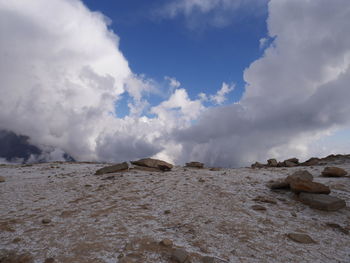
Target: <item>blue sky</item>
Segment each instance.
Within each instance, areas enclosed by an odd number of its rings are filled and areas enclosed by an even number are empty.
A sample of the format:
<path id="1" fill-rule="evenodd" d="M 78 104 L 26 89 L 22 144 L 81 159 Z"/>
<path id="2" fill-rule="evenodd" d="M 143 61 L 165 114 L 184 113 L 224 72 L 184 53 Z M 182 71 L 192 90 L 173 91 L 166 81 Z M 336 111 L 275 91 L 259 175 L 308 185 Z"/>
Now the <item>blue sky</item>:
<path id="1" fill-rule="evenodd" d="M 188 92 L 190 98 L 195 99 L 199 93 L 214 94 L 221 86 L 223 82 L 236 84 L 236 88 L 228 95 L 226 103 L 234 102 L 239 100 L 244 90 L 243 72 L 253 61 L 262 56 L 263 50 L 259 46 L 259 40 L 267 35 L 266 21 L 267 17 L 267 6 L 254 11 L 250 9 L 228 14 L 232 17 L 226 25 L 218 26 L 204 25 L 202 20 L 206 17 L 198 18 L 198 26 L 190 27 L 184 15 L 180 15 L 171 19 L 166 19 L 160 16 L 157 12 L 165 2 L 157 0 L 141 1 L 137 0 L 119 1 L 84 0 L 85 4 L 92 10 L 101 12 L 111 20 L 110 28 L 120 37 L 120 48 L 134 73 L 144 74 L 166 88 L 164 77 L 167 76 L 176 78 Z M 118 104 L 118 113 L 122 109 L 126 111 L 127 93 Z M 154 105 L 160 102 L 163 98 L 153 96 L 149 98 L 149 102 Z M 121 114 L 127 115 L 127 111 Z"/>

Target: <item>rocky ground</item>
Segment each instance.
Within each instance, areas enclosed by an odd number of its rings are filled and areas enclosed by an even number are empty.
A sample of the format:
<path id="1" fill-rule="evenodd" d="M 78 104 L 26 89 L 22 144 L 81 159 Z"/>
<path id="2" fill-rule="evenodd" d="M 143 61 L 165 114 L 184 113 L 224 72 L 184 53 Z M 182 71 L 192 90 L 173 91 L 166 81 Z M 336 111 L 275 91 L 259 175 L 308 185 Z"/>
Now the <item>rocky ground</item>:
<path id="1" fill-rule="evenodd" d="M 105 165 L 94 163 L 47 163 L 30 165 L 4 165 L 0 167 L 0 174 L 4 180 L 0 185 L 0 262 L 47 262 L 87 262 L 183 262 L 187 259 L 194 262 L 350 262 L 350 177 L 329 178 L 319 176 L 327 164 L 303 167 L 266 167 L 259 169 L 244 168 L 236 169 L 217 169 L 213 171 L 206 169 L 175 167 L 170 171 L 164 172 L 135 170 L 109 174 L 95 175 L 96 170 Z M 266 185 L 272 180 L 283 178 L 301 169 L 308 170 L 314 177 L 314 181 L 330 186 L 331 194 L 346 201 L 348 207 L 332 212 L 313 209 L 298 201 L 296 194 L 286 190 L 271 191 Z M 344 161 L 336 164 L 350 173 L 350 163 Z"/>

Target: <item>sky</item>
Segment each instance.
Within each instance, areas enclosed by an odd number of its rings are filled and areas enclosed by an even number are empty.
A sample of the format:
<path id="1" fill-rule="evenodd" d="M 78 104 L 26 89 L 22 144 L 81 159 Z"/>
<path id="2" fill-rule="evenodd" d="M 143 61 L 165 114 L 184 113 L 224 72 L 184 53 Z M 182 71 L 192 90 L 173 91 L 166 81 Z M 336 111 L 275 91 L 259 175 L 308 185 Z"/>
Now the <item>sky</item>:
<path id="1" fill-rule="evenodd" d="M 350 105 L 348 101 L 350 90 L 348 86 L 350 75 L 350 2 L 346 0 L 314 0 L 172 0 L 166 1 L 156 0 L 142 1 L 52 0 L 12 1 L 0 0 L 0 107 L 0 130 L 7 130 L 29 137 L 32 144 L 40 148 L 48 160 L 58 160 L 66 153 L 79 160 L 118 162 L 147 157 L 160 158 L 176 164 L 182 164 L 189 161 L 200 161 L 209 166 L 237 167 L 272 158 L 283 159 L 296 156 L 302 159 L 334 153 L 349 153 L 350 139 Z"/>

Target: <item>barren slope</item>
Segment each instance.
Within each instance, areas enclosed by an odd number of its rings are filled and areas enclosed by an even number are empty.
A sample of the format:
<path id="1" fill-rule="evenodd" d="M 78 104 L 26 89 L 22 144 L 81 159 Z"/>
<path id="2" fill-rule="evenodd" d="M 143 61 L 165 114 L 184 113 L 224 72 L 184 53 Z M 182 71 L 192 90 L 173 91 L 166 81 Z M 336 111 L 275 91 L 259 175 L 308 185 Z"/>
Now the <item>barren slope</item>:
<path id="1" fill-rule="evenodd" d="M 314 210 L 297 201 L 291 192 L 272 192 L 265 185 L 269 180 L 284 177 L 300 169 L 308 169 L 315 177 L 315 181 L 330 185 L 332 195 L 342 198 L 350 205 L 350 178 L 325 178 L 319 177 L 324 166 L 309 167 L 253 169 L 247 168 L 212 171 L 205 169 L 185 169 L 177 166 L 170 172 L 159 172 L 131 171 L 125 173 L 103 175 L 94 175 L 95 170 L 104 166 L 100 164 L 77 163 L 49 163 L 30 166 L 0 166 L 0 175 L 6 178 L 6 182 L 0 184 L 0 249 L 14 250 L 20 253 L 27 251 L 32 254 L 36 262 L 44 262 L 46 258 L 54 258 L 56 262 L 170 262 L 171 249 L 157 244 L 160 240 L 167 238 L 173 241 L 175 247 L 181 247 L 191 254 L 193 262 L 201 262 L 201 256 L 213 256 L 217 262 L 350 262 L 350 235 L 346 234 L 346 230 L 350 230 L 350 208 L 346 208 L 335 212 L 327 212 Z M 317 243 L 315 244 L 299 244 L 287 238 L 285 234 L 291 232 L 308 233 Z M 254 204 L 266 207 L 266 211 L 257 211 L 251 208 Z M 350 164 L 340 164 L 339 166 L 350 172 Z M 343 229 L 328 226 L 327 223 L 339 224 Z M 252 200 L 260 196 L 266 198 L 265 202 Z M 51 223 L 43 224 L 41 219 L 50 219 Z"/>

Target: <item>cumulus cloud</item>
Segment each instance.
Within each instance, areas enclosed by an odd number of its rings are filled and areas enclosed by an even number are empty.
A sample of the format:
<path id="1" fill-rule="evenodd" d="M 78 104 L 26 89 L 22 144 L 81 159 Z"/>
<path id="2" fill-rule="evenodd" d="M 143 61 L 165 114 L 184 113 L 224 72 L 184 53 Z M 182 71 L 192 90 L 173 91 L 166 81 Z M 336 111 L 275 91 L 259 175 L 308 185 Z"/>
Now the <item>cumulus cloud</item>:
<path id="1" fill-rule="evenodd" d="M 235 84 L 228 84 L 224 82 L 223 81 L 221 88 L 215 93 L 217 94 L 209 95 L 205 94 L 207 93 L 201 92 L 198 95 L 199 100 L 203 103 L 206 102 L 210 102 L 215 105 L 221 105 L 227 100 L 227 96 L 230 92 L 234 90 L 235 86 Z"/>
<path id="2" fill-rule="evenodd" d="M 179 164 L 192 160 L 202 161 L 209 165 L 235 166 L 272 157 L 308 156 L 318 150 L 311 143 L 349 124 L 350 44 L 350 3 L 346 0 L 335 0 L 330 4 L 328 0 L 310 1 L 271 0 L 269 4 L 268 37 L 272 42 L 264 51 L 264 55 L 249 66 L 244 73 L 246 84 L 244 96 L 238 103 L 222 106 L 227 95 L 235 86 L 224 83 L 218 93 L 211 95 L 200 93 L 198 99 L 191 99 L 186 91 L 175 78 L 167 78 L 172 89 L 168 98 L 157 105 L 150 106 L 146 96 L 159 92 L 154 81 L 142 75 L 134 74 L 120 50 L 118 36 L 108 29 L 108 20 L 102 14 L 90 11 L 79 0 L 51 0 L 49 5 L 46 0 L 24 1 L 0 1 L 0 70 L 1 92 L 0 130 L 10 130 L 30 137 L 30 143 L 38 147 L 51 158 L 59 159 L 65 151 L 77 160 L 122 161 L 151 156 L 162 158 Z M 193 11 L 215 16 L 218 7 L 244 1 L 192 1 L 179 1 L 182 13 L 191 15 Z M 118 103 L 126 92 L 131 99 L 129 103 L 130 115 L 118 119 Z M 211 102 L 220 106 L 207 105 Z M 184 2 L 188 5 L 184 10 Z"/>
<path id="3" fill-rule="evenodd" d="M 210 164 L 231 165 L 247 163 L 253 160 L 263 160 L 268 157 L 287 157 L 293 154 L 299 156 L 306 157 L 313 153 L 309 151 L 308 145 L 316 139 L 328 134 L 330 130 L 348 125 L 349 121 L 350 106 L 346 99 L 350 97 L 350 90 L 348 86 L 350 78 L 350 38 L 349 25 L 350 5 L 347 0 L 325 1 L 303 1 L 271 0 L 269 4 L 269 16 L 268 21 L 269 37 L 276 39 L 266 50 L 262 58 L 252 63 L 243 75 L 247 84 L 245 94 L 240 102 L 229 106 L 209 109 L 202 114 L 197 124 L 187 129 L 179 130 L 173 134 L 185 147 L 184 152 L 189 153 L 185 158 L 199 159 Z"/>
<path id="4" fill-rule="evenodd" d="M 221 89 L 214 95 L 212 95 L 210 96 L 210 100 L 216 104 L 219 105 L 223 104 L 227 99 L 226 96 L 227 94 L 234 90 L 235 85 L 233 84 L 230 85 L 224 82 L 222 85 Z"/>
<path id="5" fill-rule="evenodd" d="M 172 77 L 166 76 L 165 79 L 166 80 L 169 82 L 169 86 L 174 89 L 176 89 L 180 87 L 181 85 L 181 84 L 176 78 Z"/>
<path id="6" fill-rule="evenodd" d="M 268 0 L 172 0 L 157 11 L 157 15 L 163 18 L 171 19 L 179 16 L 183 16 L 186 18 L 187 24 L 190 28 L 197 28 L 203 26 L 223 27 L 228 25 L 243 13 L 245 12 L 252 13 L 259 13 L 266 4 Z"/>
<path id="7" fill-rule="evenodd" d="M 102 14 L 88 10 L 79 0 L 53 0 L 48 3 L 44 0 L 25 1 L 15 0 L 13 1 L 0 1 L 0 49 L 1 53 L 0 68 L 1 90 L 0 104 L 3 109 L 0 113 L 0 129 L 12 131 L 29 136 L 32 143 L 43 149 L 49 146 L 62 149 L 79 160 L 102 160 L 106 158 L 102 146 L 112 142 L 115 148 L 112 156 L 128 156 L 151 155 L 160 148 L 149 140 L 144 140 L 145 134 L 149 129 L 137 125 L 131 120 L 116 119 L 116 104 L 124 92 L 128 92 L 133 101 L 130 105 L 132 115 L 137 117 L 148 104 L 143 98 L 144 94 L 154 91 L 152 83 L 143 77 L 133 74 L 119 48 L 119 37 L 108 29 L 108 21 Z M 126 147 L 124 141 L 128 141 L 130 148 Z M 142 149 L 138 154 L 136 149 Z"/>

